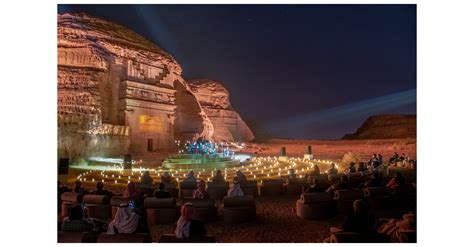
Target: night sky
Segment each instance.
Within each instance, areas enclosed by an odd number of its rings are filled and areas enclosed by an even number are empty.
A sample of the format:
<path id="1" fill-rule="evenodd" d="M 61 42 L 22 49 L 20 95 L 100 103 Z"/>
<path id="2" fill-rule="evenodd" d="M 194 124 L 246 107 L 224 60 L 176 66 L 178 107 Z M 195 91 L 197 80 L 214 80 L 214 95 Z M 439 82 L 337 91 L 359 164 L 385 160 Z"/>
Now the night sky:
<path id="1" fill-rule="evenodd" d="M 416 5 L 58 5 L 58 12 L 83 12 L 113 21 L 129 28 L 157 44 L 174 56 L 183 69 L 183 77 L 187 79 L 206 78 L 219 81 L 230 91 L 232 105 L 260 136 L 264 134 L 275 137 L 306 139 L 338 139 L 347 133 L 353 133 L 368 116 L 380 114 L 416 114 Z"/>

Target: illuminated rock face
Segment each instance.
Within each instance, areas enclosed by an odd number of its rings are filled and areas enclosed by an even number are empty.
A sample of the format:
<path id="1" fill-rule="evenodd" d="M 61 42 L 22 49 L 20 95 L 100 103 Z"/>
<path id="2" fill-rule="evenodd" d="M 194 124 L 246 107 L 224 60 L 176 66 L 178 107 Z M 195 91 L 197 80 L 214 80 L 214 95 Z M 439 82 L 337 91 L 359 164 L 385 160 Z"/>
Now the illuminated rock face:
<path id="1" fill-rule="evenodd" d="M 204 79 L 198 80 L 191 80 L 187 82 L 196 97 L 207 115 L 211 121 L 214 128 L 213 138 L 217 141 L 250 141 L 254 139 L 254 136 L 251 130 L 236 111 L 232 109 L 229 98 L 229 93 L 222 84 L 215 81 Z"/>
<path id="2" fill-rule="evenodd" d="M 379 115 L 377 116 L 370 116 L 354 134 L 346 134 L 342 139 L 346 140 L 369 139 L 395 139 L 416 138 L 416 115 Z"/>
<path id="3" fill-rule="evenodd" d="M 201 136 L 210 139 L 213 133 L 213 125 L 181 76 L 181 68 L 172 56 L 141 36 L 122 26 L 97 18 L 81 14 L 58 14 L 58 156 L 73 158 L 95 156 L 118 156 L 129 153 L 134 154 L 174 149 L 174 139 Z"/>

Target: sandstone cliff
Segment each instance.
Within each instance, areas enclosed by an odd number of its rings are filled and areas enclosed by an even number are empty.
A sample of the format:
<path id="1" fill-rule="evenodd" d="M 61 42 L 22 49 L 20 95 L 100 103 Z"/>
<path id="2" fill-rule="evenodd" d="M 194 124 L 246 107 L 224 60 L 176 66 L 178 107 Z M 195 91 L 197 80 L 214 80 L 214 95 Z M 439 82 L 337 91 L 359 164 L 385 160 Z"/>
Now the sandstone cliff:
<path id="1" fill-rule="evenodd" d="M 253 133 L 237 112 L 231 107 L 229 93 L 225 87 L 220 83 L 206 79 L 200 79 L 198 80 L 188 80 L 187 82 L 196 97 L 203 108 L 206 114 L 210 119 L 214 128 L 213 138 L 217 141 L 250 141 L 254 139 Z"/>
<path id="2" fill-rule="evenodd" d="M 140 153 L 174 148 L 174 139 L 187 139 L 197 136 L 202 136 L 209 139 L 213 136 L 213 125 L 181 76 L 181 68 L 172 56 L 143 37 L 124 27 L 111 22 L 84 14 L 66 14 L 58 15 L 58 156 L 72 158 L 98 155 L 105 156 L 116 156 L 128 153 Z"/>
<path id="3" fill-rule="evenodd" d="M 362 125 L 354 134 L 347 134 L 341 139 L 348 140 L 373 139 L 397 139 L 412 138 L 416 138 L 416 115 L 380 115 L 378 116 L 372 116 L 367 119 Z"/>

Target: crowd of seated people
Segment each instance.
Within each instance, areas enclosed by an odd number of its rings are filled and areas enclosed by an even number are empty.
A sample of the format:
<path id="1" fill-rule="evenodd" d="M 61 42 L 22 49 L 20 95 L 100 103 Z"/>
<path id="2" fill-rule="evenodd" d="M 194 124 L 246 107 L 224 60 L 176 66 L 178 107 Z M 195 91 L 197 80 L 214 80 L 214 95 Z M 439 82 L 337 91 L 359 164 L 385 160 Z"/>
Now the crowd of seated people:
<path id="1" fill-rule="evenodd" d="M 416 160 L 412 160 L 404 153 L 403 152 L 400 156 L 399 154 L 395 152 L 389 160 L 390 165 L 391 165 L 395 167 L 402 167 L 414 169 L 416 165 Z"/>
<path id="2" fill-rule="evenodd" d="M 130 182 L 121 196 L 131 202 L 120 205 L 114 218 L 108 225 L 99 220 L 87 218 L 87 209 L 80 205 L 75 205 L 70 211 L 70 215 L 61 222 L 62 231 L 75 231 L 88 232 L 106 232 L 110 234 L 148 232 L 147 225 L 141 209 L 145 197 L 150 196 L 137 188 L 137 183 Z M 351 173 L 369 171 L 370 176 L 365 176 L 363 180 L 356 185 L 351 186 L 352 179 L 349 175 L 335 176 L 339 180 L 331 185 L 319 180 L 327 174 L 321 174 L 318 166 L 314 166 L 312 171 L 307 172 L 308 186 L 304 189 L 304 193 L 316 193 L 323 192 L 330 193 L 333 197 L 336 190 L 359 189 L 384 186 L 392 188 L 406 183 L 405 179 L 399 171 L 387 182 L 378 170 L 370 170 L 364 162 L 359 162 L 356 169 L 356 163 L 351 163 L 344 173 Z M 384 227 L 374 228 L 374 221 L 368 213 L 366 202 L 362 200 L 356 200 L 353 205 L 354 211 L 353 215 L 349 216 L 340 229 L 332 228 L 330 232 L 342 231 L 359 232 L 376 230 L 387 235 L 405 230 L 407 223 L 409 231 L 413 230 L 412 223 L 405 220 L 401 223 L 394 219 L 382 223 Z M 175 233 L 177 238 L 189 238 L 195 236 L 206 235 L 206 230 L 202 222 L 191 220 L 193 209 L 192 203 L 185 203 L 181 209 L 181 215 L 177 223 Z M 202 180 L 197 180 L 192 169 L 186 176 L 185 182 L 197 182 L 192 195 L 193 199 L 209 199 L 209 194 L 206 190 L 206 183 Z M 167 171 L 161 175 L 161 181 L 151 195 L 156 198 L 168 198 L 172 196 L 166 189 L 175 182 Z M 244 196 L 241 185 L 248 180 L 242 172 L 238 170 L 227 192 L 227 197 Z M 112 197 L 113 193 L 105 189 L 103 182 L 98 182 L 94 191 L 90 192 L 83 188 L 80 181 L 76 181 L 72 191 L 79 194 L 87 194 L 104 195 Z M 153 180 L 147 170 L 141 178 L 139 184 L 146 185 L 153 187 Z M 380 166 L 381 155 L 374 154 L 368 163 L 371 168 Z M 222 171 L 218 170 L 212 180 L 214 182 L 225 182 Z M 333 162 L 327 173 L 335 175 L 339 174 L 336 166 Z M 294 169 L 290 169 L 287 180 L 298 178 Z M 58 183 L 58 193 L 66 192 L 70 189 Z"/>

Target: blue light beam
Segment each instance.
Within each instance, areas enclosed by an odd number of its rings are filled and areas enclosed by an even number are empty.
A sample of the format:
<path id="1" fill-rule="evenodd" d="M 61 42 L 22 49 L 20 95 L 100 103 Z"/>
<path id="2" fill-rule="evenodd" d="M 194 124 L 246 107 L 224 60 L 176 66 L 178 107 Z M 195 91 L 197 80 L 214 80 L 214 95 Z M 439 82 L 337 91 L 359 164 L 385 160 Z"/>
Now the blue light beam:
<path id="1" fill-rule="evenodd" d="M 287 132 L 291 129 L 297 131 L 302 128 L 312 126 L 317 123 L 325 121 L 341 121 L 346 119 L 379 113 L 392 109 L 416 103 L 416 89 L 413 89 L 369 99 L 360 101 L 353 103 L 330 108 L 315 112 L 309 113 L 283 120 L 270 123 L 266 125 L 266 129 L 274 133 L 283 132 Z"/>

